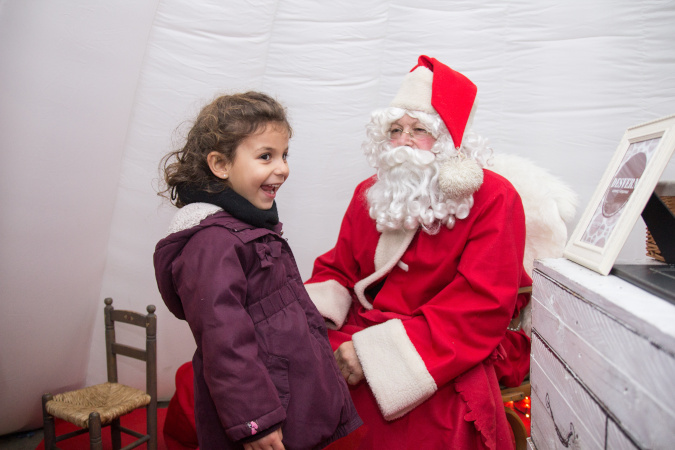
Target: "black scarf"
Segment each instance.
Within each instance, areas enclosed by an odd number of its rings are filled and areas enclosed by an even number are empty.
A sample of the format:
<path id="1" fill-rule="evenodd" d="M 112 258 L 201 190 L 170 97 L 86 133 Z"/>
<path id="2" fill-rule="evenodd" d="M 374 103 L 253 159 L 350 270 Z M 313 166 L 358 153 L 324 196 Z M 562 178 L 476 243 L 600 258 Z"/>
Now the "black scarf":
<path id="1" fill-rule="evenodd" d="M 238 194 L 233 190 L 229 188 L 217 193 L 210 193 L 190 185 L 182 184 L 177 186 L 176 191 L 181 201 L 185 204 L 201 202 L 212 204 L 220 207 L 236 218 L 254 226 L 266 228 L 272 230 L 279 222 L 278 214 L 275 201 L 269 210 L 261 210 L 256 207 L 246 199 Z"/>

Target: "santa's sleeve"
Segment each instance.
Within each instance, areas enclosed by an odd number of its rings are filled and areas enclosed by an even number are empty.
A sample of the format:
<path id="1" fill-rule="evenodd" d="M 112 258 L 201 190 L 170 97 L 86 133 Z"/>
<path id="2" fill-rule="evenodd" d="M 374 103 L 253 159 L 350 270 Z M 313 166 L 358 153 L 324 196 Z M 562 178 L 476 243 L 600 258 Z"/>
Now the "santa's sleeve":
<path id="1" fill-rule="evenodd" d="M 385 419 L 392 420 L 402 416 L 433 395 L 439 387 L 448 383 L 492 355 L 501 342 L 513 314 L 522 271 L 525 225 L 520 199 L 509 184 L 489 183 L 490 196 L 484 194 L 471 211 L 475 216 L 455 274 L 447 285 L 408 318 L 394 319 L 368 328 L 354 334 L 352 339 L 366 378 Z"/>
<path id="2" fill-rule="evenodd" d="M 378 235 L 368 214 L 367 203 L 365 196 L 366 191 L 373 181 L 372 177 L 360 184 L 356 189 L 342 221 L 336 244 L 333 248 L 315 260 L 312 275 L 304 284 L 311 299 L 323 317 L 329 321 L 328 327 L 338 329 L 342 327 L 352 303 L 354 284 L 362 277 L 361 273 L 368 273 L 374 270 L 373 256 L 359 257 L 369 252 L 374 255 L 374 247 L 377 243 Z M 366 265 L 371 267 L 363 267 L 365 261 Z"/>

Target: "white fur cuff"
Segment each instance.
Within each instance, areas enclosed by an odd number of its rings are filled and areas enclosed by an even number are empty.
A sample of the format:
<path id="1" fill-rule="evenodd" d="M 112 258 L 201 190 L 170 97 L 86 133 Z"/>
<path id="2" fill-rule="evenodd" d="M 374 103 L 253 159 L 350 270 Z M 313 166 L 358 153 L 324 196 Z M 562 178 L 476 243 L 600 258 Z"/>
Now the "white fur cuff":
<path id="1" fill-rule="evenodd" d="M 328 280 L 328 281 L 317 283 L 306 284 L 305 287 L 312 301 L 315 305 L 322 316 L 332 322 L 335 326 L 327 324 L 329 328 L 336 329 L 340 329 L 343 325 L 350 308 L 352 301 L 351 295 L 347 289 L 334 280 Z"/>
<path id="2" fill-rule="evenodd" d="M 367 328 L 353 335 L 352 340 L 367 381 L 376 399 L 381 412 L 386 420 L 393 420 L 404 415 L 433 395 L 439 389 L 407 334 L 401 320 L 393 319 L 381 324 Z"/>

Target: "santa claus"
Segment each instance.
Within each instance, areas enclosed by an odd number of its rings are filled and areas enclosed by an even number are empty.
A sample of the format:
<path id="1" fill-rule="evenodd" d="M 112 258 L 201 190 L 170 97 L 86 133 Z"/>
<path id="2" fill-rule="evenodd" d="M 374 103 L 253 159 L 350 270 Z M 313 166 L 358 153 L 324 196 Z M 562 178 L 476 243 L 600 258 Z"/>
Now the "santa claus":
<path id="1" fill-rule="evenodd" d="M 529 370 L 529 340 L 524 332 L 508 330 L 509 324 L 529 300 L 518 289 L 532 283 L 524 269 L 525 221 L 521 199 L 509 181 L 484 167 L 492 154 L 484 139 L 469 130 L 476 103 L 477 88 L 469 79 L 432 58 L 421 56 L 389 107 L 375 112 L 367 128 L 366 157 L 377 173 L 357 187 L 343 219 L 335 247 L 317 259 L 306 289 L 329 325 L 329 334 L 342 374 L 352 388 L 352 396 L 365 425 L 350 436 L 334 444 L 335 448 L 394 449 L 447 449 L 512 448 L 512 443 L 498 384 L 518 385 Z"/>

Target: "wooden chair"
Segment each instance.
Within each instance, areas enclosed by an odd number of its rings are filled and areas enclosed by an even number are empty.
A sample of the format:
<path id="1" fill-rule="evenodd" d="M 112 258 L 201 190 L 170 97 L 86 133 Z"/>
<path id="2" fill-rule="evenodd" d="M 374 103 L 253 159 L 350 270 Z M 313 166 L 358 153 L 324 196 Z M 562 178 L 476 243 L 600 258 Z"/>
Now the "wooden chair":
<path id="1" fill-rule="evenodd" d="M 104 312 L 108 382 L 55 395 L 45 394 L 42 399 L 45 450 L 57 449 L 56 442 L 89 432 L 91 449 L 102 449 L 101 427 L 110 425 L 113 450 L 121 449 L 121 431 L 139 439 L 123 448 L 130 449 L 147 442 L 147 449 L 157 450 L 157 374 L 156 351 L 156 325 L 155 306 L 151 305 L 147 307 L 147 315 L 131 311 L 116 310 L 112 307 L 112 298 L 106 298 Z M 117 360 L 118 354 L 146 362 L 146 392 L 118 383 Z M 121 322 L 145 328 L 146 332 L 145 349 L 117 343 L 115 336 L 115 322 Z M 140 407 L 145 407 L 147 415 L 147 434 L 142 434 L 121 426 L 120 417 Z M 54 416 L 83 428 L 57 437 L 55 433 Z"/>

